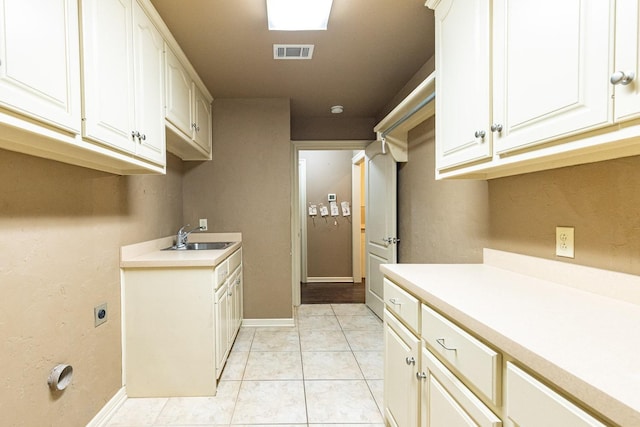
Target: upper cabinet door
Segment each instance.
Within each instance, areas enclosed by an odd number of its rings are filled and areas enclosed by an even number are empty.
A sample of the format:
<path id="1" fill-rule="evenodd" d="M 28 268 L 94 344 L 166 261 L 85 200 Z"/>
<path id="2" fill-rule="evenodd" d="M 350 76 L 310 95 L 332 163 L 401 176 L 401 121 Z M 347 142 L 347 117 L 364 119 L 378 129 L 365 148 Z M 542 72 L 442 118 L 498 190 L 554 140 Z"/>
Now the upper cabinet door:
<path id="1" fill-rule="evenodd" d="M 165 163 L 164 93 L 165 89 L 164 78 L 164 40 L 155 26 L 138 4 L 134 1 L 133 8 L 134 61 L 135 89 L 135 128 L 140 135 L 137 139 L 136 155 L 158 163 Z"/>
<path id="2" fill-rule="evenodd" d="M 187 136 L 191 137 L 193 131 L 192 112 L 193 101 L 192 84 L 191 78 L 176 56 L 170 48 L 166 46 L 166 119 Z"/>
<path id="3" fill-rule="evenodd" d="M 135 152 L 137 140 L 131 135 L 136 132 L 134 118 L 134 87 L 132 41 L 132 0 L 82 0 L 84 88 L 84 136 L 129 152 Z"/>
<path id="4" fill-rule="evenodd" d="M 490 94 L 490 17 L 489 0 L 481 0 L 472 2 L 457 0 L 442 0 L 435 10 L 436 67 L 436 86 L 437 90 L 436 111 L 436 137 L 437 141 L 436 164 L 437 170 L 491 157 L 492 153 L 490 132 L 489 128 L 491 99 Z"/>
<path id="5" fill-rule="evenodd" d="M 616 35 L 615 66 L 614 71 L 617 75 L 613 76 L 615 84 L 615 121 L 621 121 L 640 117 L 640 40 L 639 36 L 640 32 L 639 24 L 640 20 L 640 0 L 616 0 Z M 623 80 L 633 72 L 634 78 L 629 82 Z M 620 73 L 625 73 L 623 77 Z"/>
<path id="6" fill-rule="evenodd" d="M 80 72 L 77 1 L 73 0 L 0 0 L 0 105 L 62 128 L 76 133 L 80 132 Z"/>
<path id="7" fill-rule="evenodd" d="M 194 83 L 193 87 L 194 99 L 194 138 L 193 138 L 196 143 L 207 152 L 211 152 L 211 132 L 212 126 L 211 105 L 207 100 L 204 95 Z"/>
<path id="8" fill-rule="evenodd" d="M 494 6 L 493 123 L 496 129 L 494 143 L 496 152 L 501 153 L 534 145 L 560 137 L 582 132 L 612 123 L 611 87 L 609 80 L 612 57 L 611 45 L 613 1 L 573 0 L 542 0 L 538 1 L 496 0 Z"/>

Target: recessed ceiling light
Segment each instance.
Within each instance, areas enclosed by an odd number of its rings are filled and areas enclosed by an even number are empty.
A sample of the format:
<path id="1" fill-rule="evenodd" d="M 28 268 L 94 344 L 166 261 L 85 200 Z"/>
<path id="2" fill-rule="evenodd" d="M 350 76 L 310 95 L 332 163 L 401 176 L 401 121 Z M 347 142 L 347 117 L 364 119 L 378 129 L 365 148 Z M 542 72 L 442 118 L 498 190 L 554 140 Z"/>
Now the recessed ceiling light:
<path id="1" fill-rule="evenodd" d="M 269 30 L 297 31 L 312 30 L 326 30 L 331 9 L 332 4 L 332 0 L 266 0 L 267 5 L 268 25 Z"/>
<path id="2" fill-rule="evenodd" d="M 331 113 L 335 114 L 339 114 L 343 113 L 344 109 L 345 108 L 341 105 L 335 105 L 330 108 Z"/>

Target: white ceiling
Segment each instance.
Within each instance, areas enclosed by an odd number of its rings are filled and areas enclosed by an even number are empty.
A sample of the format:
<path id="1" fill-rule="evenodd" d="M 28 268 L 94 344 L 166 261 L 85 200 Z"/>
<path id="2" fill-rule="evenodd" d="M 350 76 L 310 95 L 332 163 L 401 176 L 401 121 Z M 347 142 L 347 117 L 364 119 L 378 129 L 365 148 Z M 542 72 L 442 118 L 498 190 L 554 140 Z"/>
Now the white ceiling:
<path id="1" fill-rule="evenodd" d="M 433 12 L 424 6 L 424 0 L 334 0 L 327 31 L 288 32 L 267 30 L 266 0 L 151 0 L 214 98 L 243 98 L 284 97 L 291 99 L 291 113 L 294 118 L 331 117 L 330 106 L 338 104 L 345 106 L 343 117 L 376 117 L 383 108 L 434 53 Z M 315 51 L 311 60 L 273 60 L 272 44 L 315 44 Z"/>

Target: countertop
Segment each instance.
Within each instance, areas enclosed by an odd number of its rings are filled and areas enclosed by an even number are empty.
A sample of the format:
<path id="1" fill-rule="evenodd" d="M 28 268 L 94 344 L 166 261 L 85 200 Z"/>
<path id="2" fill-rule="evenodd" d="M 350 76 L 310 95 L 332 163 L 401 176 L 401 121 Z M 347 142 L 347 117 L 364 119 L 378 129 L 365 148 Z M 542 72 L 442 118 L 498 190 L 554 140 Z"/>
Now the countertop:
<path id="1" fill-rule="evenodd" d="M 433 307 L 514 359 L 522 366 L 538 374 L 614 422 L 624 426 L 640 426 L 640 308 L 639 300 L 640 276 L 631 275 L 485 249 L 484 264 L 406 264 L 382 265 L 381 270 L 385 275 Z M 564 281 L 555 279 L 564 277 L 571 278 Z"/>
<path id="2" fill-rule="evenodd" d="M 188 242 L 214 242 L 231 241 L 236 243 L 223 250 L 161 250 L 173 245 L 175 241 L 175 235 L 122 247 L 120 253 L 120 268 L 127 268 L 197 267 L 214 267 L 234 252 L 241 247 L 242 233 L 200 233 L 189 234 Z"/>

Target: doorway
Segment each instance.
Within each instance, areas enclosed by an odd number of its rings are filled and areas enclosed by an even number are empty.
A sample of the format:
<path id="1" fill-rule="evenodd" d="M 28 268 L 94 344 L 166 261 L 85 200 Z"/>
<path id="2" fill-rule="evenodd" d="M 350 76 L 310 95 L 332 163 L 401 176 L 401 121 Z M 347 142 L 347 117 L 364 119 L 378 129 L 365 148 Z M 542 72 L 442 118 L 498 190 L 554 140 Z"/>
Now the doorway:
<path id="1" fill-rule="evenodd" d="M 304 288 L 305 303 L 351 302 L 351 298 L 360 298 L 364 303 L 364 288 L 362 284 L 361 247 L 361 201 L 365 198 L 360 196 L 361 189 L 360 172 L 364 164 L 353 154 L 362 150 L 372 141 L 293 141 L 292 160 L 292 181 L 295 197 L 292 198 L 292 272 L 293 303 L 297 306 L 302 302 L 302 292 Z M 339 183 L 331 179 L 325 179 L 332 169 L 326 159 L 330 151 L 342 152 L 342 163 L 348 160 L 348 169 Z M 319 154 L 320 164 L 327 168 L 324 176 L 321 171 L 312 172 L 312 163 L 316 160 L 310 159 L 314 153 Z M 319 239 L 315 244 L 307 244 L 315 235 Z M 311 189 L 307 188 L 305 181 L 313 184 Z M 309 212 L 309 207 L 315 207 L 315 212 Z M 346 203 L 346 215 L 342 201 Z M 329 185 L 322 188 L 323 183 Z M 352 162 L 359 162 L 357 166 Z"/>

